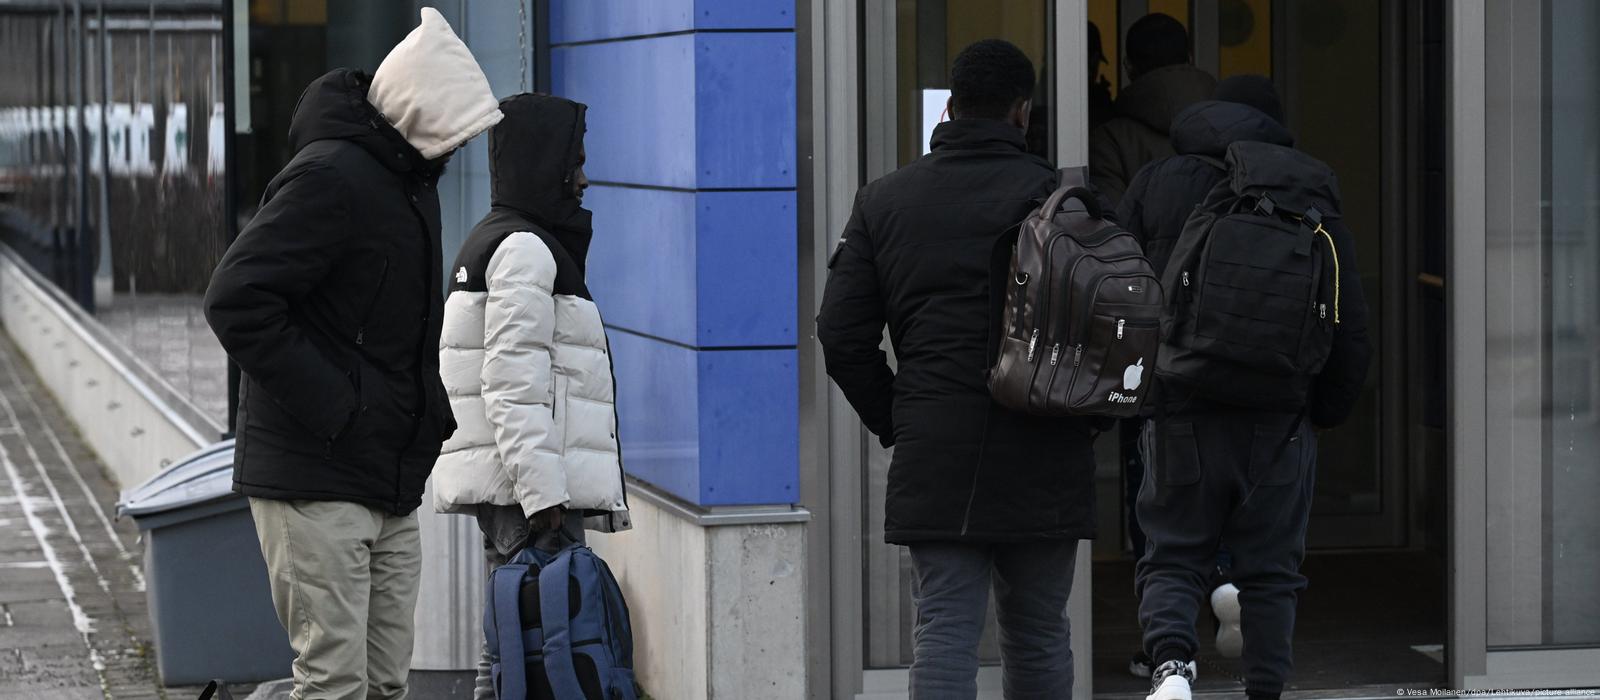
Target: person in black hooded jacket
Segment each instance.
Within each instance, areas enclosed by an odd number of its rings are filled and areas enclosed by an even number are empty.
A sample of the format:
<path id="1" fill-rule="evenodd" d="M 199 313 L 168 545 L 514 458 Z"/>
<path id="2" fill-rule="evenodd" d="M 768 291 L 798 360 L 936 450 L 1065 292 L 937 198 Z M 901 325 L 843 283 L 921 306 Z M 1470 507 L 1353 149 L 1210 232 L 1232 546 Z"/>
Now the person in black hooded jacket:
<path id="1" fill-rule="evenodd" d="M 1011 43 L 987 39 L 966 48 L 954 59 L 949 121 L 935 127 L 931 153 L 861 189 L 833 257 L 816 326 L 828 373 L 882 444 L 894 447 L 887 485 L 885 540 L 908 546 L 916 573 L 918 618 L 910 680 L 913 697 L 968 698 L 976 696 L 977 646 L 993 580 L 1008 697 L 1057 697 L 1073 684 L 1065 608 L 1079 539 L 1094 537 L 1092 430 L 1086 420 L 1030 416 L 1008 410 L 993 401 L 986 384 L 990 334 L 995 325 L 990 289 L 1003 285 L 1009 251 L 1003 236 L 1037 206 L 1056 184 L 1052 165 L 1024 150 L 1034 72 L 1028 58 Z M 886 324 L 899 369 L 892 371 L 880 346 Z"/>
<path id="2" fill-rule="evenodd" d="M 1247 694 L 1252 698 L 1277 698 L 1292 668 L 1291 644 L 1297 596 L 1307 581 L 1298 571 L 1303 556 L 1315 470 L 1315 429 L 1332 428 L 1346 421 L 1363 386 L 1372 352 L 1367 332 L 1367 313 L 1352 235 L 1339 216 L 1324 221 L 1341 255 L 1342 322 L 1336 325 L 1331 352 L 1322 371 L 1314 379 L 1308 405 L 1300 416 L 1253 410 L 1158 391 L 1157 420 L 1144 428 L 1141 445 L 1146 465 L 1137 500 L 1137 516 L 1148 543 L 1136 568 L 1145 651 L 1154 664 L 1151 700 L 1188 700 L 1198 644 L 1194 627 L 1202 599 L 1211 592 L 1214 605 L 1237 610 L 1240 625 Z M 1150 163 L 1137 174 L 1118 208 L 1119 221 L 1141 241 L 1158 274 L 1164 272 L 1188 217 L 1227 176 L 1224 161 L 1229 145 L 1246 140 L 1293 146 L 1272 82 L 1260 76 L 1236 76 L 1219 83 L 1215 99 L 1190 106 L 1175 118 L 1171 132 L 1176 156 Z M 1210 582 L 1223 548 L 1237 603 L 1220 604 Z"/>
<path id="3" fill-rule="evenodd" d="M 205 296 L 205 314 L 220 343 L 242 370 L 236 431 L 234 489 L 249 498 L 278 613 L 294 647 L 295 698 L 404 698 L 414 636 L 414 609 L 421 571 L 420 538 L 415 514 L 441 444 L 456 427 L 439 375 L 437 347 L 441 327 L 443 266 L 437 180 L 451 152 L 502 117 L 486 79 L 465 46 L 435 9 L 424 8 L 420 25 L 391 51 L 373 75 L 339 68 L 311 82 L 300 98 L 288 133 L 296 154 L 268 185 L 260 209 L 221 259 Z"/>

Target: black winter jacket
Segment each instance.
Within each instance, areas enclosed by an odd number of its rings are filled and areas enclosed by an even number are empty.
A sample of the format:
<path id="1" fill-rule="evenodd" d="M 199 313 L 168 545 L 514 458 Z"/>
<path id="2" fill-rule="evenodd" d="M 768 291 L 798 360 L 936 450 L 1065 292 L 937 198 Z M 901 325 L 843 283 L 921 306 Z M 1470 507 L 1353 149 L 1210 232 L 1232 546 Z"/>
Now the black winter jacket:
<path id="1" fill-rule="evenodd" d="M 1054 171 L 1046 161 L 1026 153 L 1022 132 L 998 120 L 964 119 L 943 123 L 934 130 L 932 153 L 862 188 L 832 261 L 817 326 L 828 372 L 874 434 L 895 448 L 888 476 L 885 539 L 893 544 L 930 540 L 1003 541 L 1094 536 L 1093 461 L 1090 424 L 1083 420 L 1036 417 L 1012 412 L 993 402 L 985 383 L 994 310 L 989 290 L 1002 284 L 1009 249 L 1002 238 L 1054 188 Z M 880 345 L 886 323 L 899 369 L 892 372 Z"/>
<path id="2" fill-rule="evenodd" d="M 1172 145 L 1178 155 L 1153 161 L 1138 172 L 1117 208 L 1119 222 L 1141 242 L 1157 274 L 1162 275 L 1189 215 L 1226 176 L 1223 164 L 1229 145 L 1241 141 L 1257 141 L 1293 147 L 1293 136 L 1285 127 L 1255 108 L 1233 102 L 1207 101 L 1191 105 L 1174 119 L 1171 131 Z M 1332 353 L 1314 384 L 1307 415 L 1316 427 L 1335 427 L 1347 419 L 1363 387 L 1372 352 L 1367 328 L 1368 313 L 1360 281 L 1353 237 L 1341 218 L 1330 218 L 1328 228 L 1341 255 L 1341 322 L 1336 328 Z M 1212 410 L 1220 407 L 1170 397 L 1170 407 L 1186 410 Z"/>
<path id="3" fill-rule="evenodd" d="M 368 76 L 341 68 L 314 81 L 302 95 L 289 129 L 295 156 L 267 186 L 261 208 L 220 262 L 205 297 L 206 316 L 222 345 L 242 369 L 235 458 L 235 491 L 256 498 L 353 501 L 398 514 L 411 513 L 418 505 L 443 439 L 456 428 L 440 381 L 437 350 L 442 318 L 440 216 L 436 182 L 440 170 L 421 156 L 366 100 Z"/>

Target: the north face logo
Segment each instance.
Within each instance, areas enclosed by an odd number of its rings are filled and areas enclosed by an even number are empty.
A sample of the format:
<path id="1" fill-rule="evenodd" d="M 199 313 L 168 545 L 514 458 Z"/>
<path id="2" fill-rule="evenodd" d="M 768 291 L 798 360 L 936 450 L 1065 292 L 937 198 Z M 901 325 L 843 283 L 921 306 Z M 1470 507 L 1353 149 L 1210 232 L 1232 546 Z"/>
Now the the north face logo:
<path id="1" fill-rule="evenodd" d="M 469 276 L 467 268 L 463 266 L 456 272 L 455 279 L 458 284 L 466 284 L 468 280 Z"/>

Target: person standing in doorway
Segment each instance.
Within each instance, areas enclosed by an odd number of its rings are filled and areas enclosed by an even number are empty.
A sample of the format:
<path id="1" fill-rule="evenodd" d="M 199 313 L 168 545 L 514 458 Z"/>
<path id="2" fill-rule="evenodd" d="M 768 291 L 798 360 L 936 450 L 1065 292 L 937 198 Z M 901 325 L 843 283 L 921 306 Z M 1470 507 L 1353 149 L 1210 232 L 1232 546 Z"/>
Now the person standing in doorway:
<path id="1" fill-rule="evenodd" d="M 1214 77 L 1193 65 L 1190 38 L 1184 26 L 1168 14 L 1152 13 L 1137 20 L 1128 30 L 1124 44 L 1124 66 L 1131 81 L 1115 100 L 1116 116 L 1091 132 L 1089 162 L 1092 181 L 1102 197 L 1113 206 L 1119 203 L 1131 179 L 1147 162 L 1174 154 L 1168 136 L 1173 117 L 1193 103 L 1210 98 L 1216 84 Z"/>
<path id="2" fill-rule="evenodd" d="M 503 118 L 485 77 L 469 51 L 435 9 L 424 8 L 420 25 L 394 48 L 371 77 L 355 70 L 337 69 L 310 83 L 299 102 L 288 134 L 297 153 L 267 187 L 262 206 L 221 260 L 205 296 L 205 314 L 220 343 L 242 370 L 234 470 L 235 490 L 249 497 L 276 610 L 295 652 L 292 699 L 406 698 L 421 560 L 416 512 L 441 444 L 457 427 L 439 377 L 438 352 L 443 297 L 438 178 L 453 151 Z"/>
<path id="3" fill-rule="evenodd" d="M 885 540 L 908 546 L 915 571 L 916 618 L 910 692 L 918 700 L 975 698 L 979 643 L 991 590 L 996 600 L 1007 699 L 1069 697 L 1074 679 L 1066 609 L 1079 539 L 1094 537 L 1092 427 L 1085 419 L 1032 417 L 1007 410 L 992 400 L 985 379 L 995 312 L 990 291 L 1003 286 L 1010 252 L 1003 238 L 1057 183 L 1051 164 L 1024 151 L 1036 73 L 1025 54 L 1007 41 L 984 40 L 967 47 L 955 58 L 951 74 L 950 121 L 936 126 L 928 155 L 862 188 L 832 258 L 816 328 L 828 373 L 882 445 L 895 447 L 888 475 Z M 899 369 L 892 371 L 880 346 L 886 324 Z"/>
<path id="4" fill-rule="evenodd" d="M 477 516 L 490 569 L 504 564 L 525 546 L 559 549 L 564 536 L 583 541 L 585 528 L 612 533 L 630 528 L 615 414 L 615 390 L 605 329 L 585 282 L 586 259 L 593 233 L 590 212 L 583 208 L 585 105 L 550 95 L 520 94 L 500 103 L 506 119 L 489 132 L 492 209 L 468 236 L 453 266 L 439 353 L 444 382 L 463 428 L 445 444 L 434 477 L 434 507 L 439 511 Z M 490 669 L 496 660 L 484 648 L 473 697 L 488 700 L 496 696 Z"/>
<path id="5" fill-rule="evenodd" d="M 1246 391 L 1224 396 L 1159 385 L 1156 420 L 1146 426 L 1141 443 L 1148 465 L 1136 506 L 1149 543 L 1135 570 L 1144 648 L 1154 665 L 1150 700 L 1189 700 L 1199 646 L 1196 624 L 1201 605 L 1208 599 L 1223 621 L 1218 637 L 1219 651 L 1241 650 L 1247 693 L 1252 700 L 1273 700 L 1281 693 L 1292 669 L 1292 641 L 1298 593 L 1307 584 L 1300 572 L 1316 471 L 1316 430 L 1336 427 L 1347 419 L 1364 384 L 1372 352 L 1367 330 L 1367 315 L 1352 235 L 1338 215 L 1337 184 L 1317 180 L 1323 166 L 1285 158 L 1259 161 L 1263 168 L 1234 169 L 1229 147 L 1240 144 L 1287 148 L 1293 145 L 1275 89 L 1264 76 L 1237 76 L 1220 83 L 1215 100 L 1198 103 L 1181 113 L 1173 124 L 1173 144 L 1179 155 L 1152 163 L 1136 176 L 1119 208 L 1119 219 L 1143 244 L 1157 271 L 1173 266 L 1192 213 L 1204 202 L 1225 202 L 1241 172 L 1286 205 L 1309 202 L 1319 210 L 1334 264 L 1327 266 L 1336 280 L 1331 347 L 1321 370 L 1307 380 L 1310 394 L 1302 407 L 1258 407 L 1262 397 Z M 1263 339 L 1272 337 L 1265 321 L 1242 320 L 1255 326 Z M 1229 584 L 1215 585 L 1218 565 L 1226 565 Z"/>

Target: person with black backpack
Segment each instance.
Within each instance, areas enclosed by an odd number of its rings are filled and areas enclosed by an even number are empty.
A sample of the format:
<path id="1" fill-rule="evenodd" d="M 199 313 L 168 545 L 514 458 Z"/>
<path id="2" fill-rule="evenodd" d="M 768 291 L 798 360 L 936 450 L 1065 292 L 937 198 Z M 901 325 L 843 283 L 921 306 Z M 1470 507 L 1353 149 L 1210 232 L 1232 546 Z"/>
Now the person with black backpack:
<path id="1" fill-rule="evenodd" d="M 1292 637 L 1297 597 L 1307 581 L 1300 573 L 1316 467 L 1316 432 L 1345 422 L 1364 383 L 1372 351 L 1367 334 L 1367 312 L 1351 234 L 1341 219 L 1337 180 L 1328 166 L 1294 149 L 1270 80 L 1244 75 L 1219 84 L 1216 100 L 1195 104 L 1175 118 L 1172 134 L 1177 156 L 1151 163 L 1136 176 L 1119 207 L 1119 220 L 1141 240 L 1167 291 L 1156 390 L 1141 445 L 1148 466 L 1136 509 L 1149 543 L 1135 574 L 1145 649 L 1155 663 L 1150 700 L 1188 700 L 1195 677 L 1196 621 L 1221 549 L 1227 549 L 1241 609 L 1246 690 L 1251 698 L 1278 698 L 1292 669 Z"/>
<path id="2" fill-rule="evenodd" d="M 861 189 L 832 259 L 816 328 L 829 374 L 883 446 L 894 446 L 887 487 L 885 540 L 909 547 L 915 571 L 917 616 L 909 690 L 915 699 L 976 697 L 977 649 L 992 588 L 996 600 L 1007 698 L 1057 698 L 1070 696 L 1073 674 L 1066 609 L 1079 539 L 1094 537 L 1092 428 L 1088 418 L 1037 416 L 1006 408 L 993 400 L 985 378 L 999 316 L 990 291 L 1004 289 L 1010 249 L 1007 238 L 1055 187 L 1056 177 L 1050 163 L 1026 152 L 1025 136 L 1035 75 L 1030 59 L 1011 43 L 986 39 L 961 50 L 951 69 L 950 121 L 936 126 L 931 153 Z M 886 324 L 899 369 L 891 369 L 881 345 Z"/>

